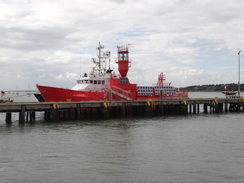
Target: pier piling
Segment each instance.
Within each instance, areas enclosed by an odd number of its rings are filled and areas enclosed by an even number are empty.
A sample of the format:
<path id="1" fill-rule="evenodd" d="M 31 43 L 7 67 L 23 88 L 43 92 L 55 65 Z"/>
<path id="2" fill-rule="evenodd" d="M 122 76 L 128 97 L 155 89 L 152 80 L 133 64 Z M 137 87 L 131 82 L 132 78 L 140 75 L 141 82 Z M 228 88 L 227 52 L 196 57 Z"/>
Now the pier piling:
<path id="1" fill-rule="evenodd" d="M 19 113 L 19 123 L 25 123 L 25 118 L 26 106 L 25 105 L 21 105 L 21 109 Z"/>
<path id="2" fill-rule="evenodd" d="M 12 118 L 12 113 L 10 112 L 6 112 L 6 123 L 11 123 L 12 121 L 11 122 Z"/>

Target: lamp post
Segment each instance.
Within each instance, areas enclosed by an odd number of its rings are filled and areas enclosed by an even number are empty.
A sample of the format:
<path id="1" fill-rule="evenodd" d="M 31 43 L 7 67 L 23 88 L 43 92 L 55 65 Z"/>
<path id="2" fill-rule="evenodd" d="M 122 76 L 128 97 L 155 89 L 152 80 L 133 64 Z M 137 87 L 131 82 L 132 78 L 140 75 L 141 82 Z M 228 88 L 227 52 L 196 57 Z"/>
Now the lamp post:
<path id="1" fill-rule="evenodd" d="M 240 91 L 240 56 L 241 50 L 239 50 L 238 53 L 238 94 L 240 98 L 241 89 Z"/>

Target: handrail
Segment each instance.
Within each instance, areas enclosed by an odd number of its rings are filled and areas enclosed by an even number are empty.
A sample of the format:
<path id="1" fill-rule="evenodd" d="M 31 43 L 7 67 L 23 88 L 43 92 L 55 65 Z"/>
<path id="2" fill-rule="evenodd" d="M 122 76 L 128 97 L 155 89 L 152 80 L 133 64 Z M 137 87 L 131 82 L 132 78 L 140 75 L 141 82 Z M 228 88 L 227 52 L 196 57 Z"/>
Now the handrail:
<path id="1" fill-rule="evenodd" d="M 116 91 L 117 89 L 117 92 L 122 93 L 120 94 L 127 93 L 125 94 L 130 94 L 131 92 L 123 89 L 116 86 L 111 86 L 111 89 Z"/>

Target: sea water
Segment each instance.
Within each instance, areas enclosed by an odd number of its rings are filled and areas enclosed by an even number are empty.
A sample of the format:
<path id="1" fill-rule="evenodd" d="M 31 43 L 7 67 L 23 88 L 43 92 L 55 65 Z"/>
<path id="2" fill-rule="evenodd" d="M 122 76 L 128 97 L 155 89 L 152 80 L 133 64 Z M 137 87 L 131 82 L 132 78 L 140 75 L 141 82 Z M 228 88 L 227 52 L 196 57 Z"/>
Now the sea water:
<path id="1" fill-rule="evenodd" d="M 99 182 L 132 182 L 145 183 L 152 182 L 193 183 L 200 182 L 204 183 L 209 182 L 237 182 L 235 183 L 244 182 L 244 113 L 240 112 L 231 112 L 218 114 L 202 114 L 153 117 L 82 121 L 65 121 L 52 123 L 43 121 L 40 113 L 40 118 L 34 123 L 19 124 L 17 120 L 10 125 L 8 125 L 4 122 L 5 118 L 1 118 L 0 127 L 0 183 L 21 183 L 32 182 L 51 183 L 70 182 L 74 183 L 86 182 L 90 183 Z M 190 93 L 190 97 L 197 98 L 204 97 L 219 97 L 217 93 Z"/>

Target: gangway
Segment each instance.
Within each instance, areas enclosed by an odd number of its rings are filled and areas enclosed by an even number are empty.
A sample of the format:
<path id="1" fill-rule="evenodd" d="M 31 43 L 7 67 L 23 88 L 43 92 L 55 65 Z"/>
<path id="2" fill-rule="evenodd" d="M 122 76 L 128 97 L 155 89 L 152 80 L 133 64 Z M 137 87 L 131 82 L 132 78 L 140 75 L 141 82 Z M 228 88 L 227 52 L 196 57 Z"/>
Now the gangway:
<path id="1" fill-rule="evenodd" d="M 116 86 L 114 86 L 108 89 L 107 90 L 107 91 L 112 93 L 118 96 L 127 100 L 133 100 L 133 99 L 125 95 L 130 95 L 130 92 Z"/>

